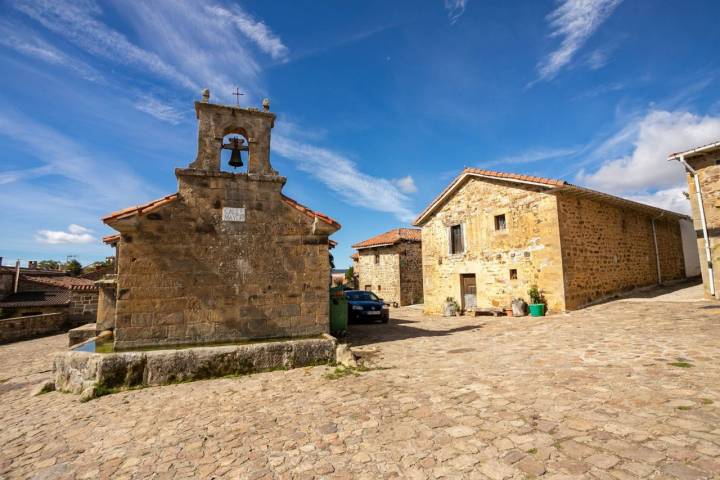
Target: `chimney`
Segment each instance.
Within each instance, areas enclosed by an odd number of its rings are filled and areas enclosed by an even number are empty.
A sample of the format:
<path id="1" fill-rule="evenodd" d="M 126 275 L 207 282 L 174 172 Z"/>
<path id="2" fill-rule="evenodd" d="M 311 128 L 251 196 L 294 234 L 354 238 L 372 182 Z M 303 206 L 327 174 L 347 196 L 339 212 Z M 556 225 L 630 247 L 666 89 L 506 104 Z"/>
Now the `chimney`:
<path id="1" fill-rule="evenodd" d="M 27 268 L 30 269 L 37 269 L 37 261 L 33 261 L 29 260 L 27 263 Z"/>
<path id="2" fill-rule="evenodd" d="M 14 282 L 13 293 L 17 293 L 18 289 L 19 280 L 20 272 L 20 260 L 16 260 L 15 271 L 16 269 L 15 274 Z"/>

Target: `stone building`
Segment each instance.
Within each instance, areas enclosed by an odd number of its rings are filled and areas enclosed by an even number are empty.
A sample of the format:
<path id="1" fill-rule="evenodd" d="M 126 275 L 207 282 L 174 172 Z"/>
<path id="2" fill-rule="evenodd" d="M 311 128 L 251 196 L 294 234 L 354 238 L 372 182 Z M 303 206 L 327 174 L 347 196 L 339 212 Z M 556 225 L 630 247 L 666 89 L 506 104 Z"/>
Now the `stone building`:
<path id="1" fill-rule="evenodd" d="M 439 313 L 448 296 L 452 297 L 464 308 L 474 307 L 499 309 L 509 306 L 513 298 L 521 297 L 528 301 L 528 288 L 536 283 L 545 296 L 549 310 L 560 311 L 575 309 L 632 288 L 685 278 L 685 266 L 680 223 L 686 216 L 580 187 L 558 180 L 467 168 L 416 218 L 415 225 L 422 227 L 422 244 L 425 308 L 428 313 Z"/>
<path id="2" fill-rule="evenodd" d="M 700 267 L 704 285 L 705 297 L 709 299 L 720 299 L 720 270 L 720 213 L 720 141 L 683 152 L 674 153 L 669 156 L 669 160 L 677 160 L 682 164 L 686 171 L 694 224 L 693 239 L 697 241 L 698 249 L 700 253 Z"/>
<path id="3" fill-rule="evenodd" d="M 422 303 L 423 299 L 421 235 L 420 229 L 398 228 L 389 231 L 351 246 L 358 250 L 357 269 L 359 289 L 370 290 L 389 303 L 403 305 Z"/>
<path id="4" fill-rule="evenodd" d="M 329 236 L 341 227 L 335 220 L 299 204 L 281 193 L 286 180 L 273 169 L 270 162 L 270 139 L 275 117 L 265 100 L 262 110 L 209 103 L 209 93 L 205 90 L 202 101 L 194 104 L 199 125 L 197 158 L 187 168 L 177 168 L 178 192 L 148 203 L 116 212 L 102 219 L 105 223 L 119 232 L 116 260 L 117 268 L 114 331 L 116 349 L 175 344 L 200 344 L 270 338 L 310 336 L 328 332 Z M 221 171 L 222 149 L 231 149 L 230 165 L 241 167 L 242 151 L 247 151 L 247 171 L 235 172 Z"/>

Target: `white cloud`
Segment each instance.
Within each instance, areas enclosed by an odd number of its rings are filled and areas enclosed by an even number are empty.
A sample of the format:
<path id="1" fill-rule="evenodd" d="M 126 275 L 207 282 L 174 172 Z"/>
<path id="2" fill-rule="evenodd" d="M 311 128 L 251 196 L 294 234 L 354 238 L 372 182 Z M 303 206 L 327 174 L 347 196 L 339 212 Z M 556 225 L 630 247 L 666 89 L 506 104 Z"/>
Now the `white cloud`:
<path id="1" fill-rule="evenodd" d="M 415 217 L 409 206 L 409 199 L 392 180 L 375 177 L 359 171 L 355 163 L 343 156 L 327 149 L 298 142 L 280 134 L 272 136 L 272 147 L 274 152 L 296 162 L 298 168 L 316 178 L 350 204 L 394 215 L 403 222 L 410 222 Z"/>
<path id="2" fill-rule="evenodd" d="M 205 8 L 206 12 L 220 21 L 230 20 L 237 28 L 241 32 L 248 38 L 254 42 L 262 51 L 268 54 L 275 60 L 286 60 L 290 49 L 285 46 L 280 38 L 272 32 L 270 28 L 263 22 L 255 20 L 251 15 L 244 11 L 237 5 L 230 11 L 220 6 L 212 5 Z"/>
<path id="3" fill-rule="evenodd" d="M 687 188 L 679 186 L 671 188 L 659 190 L 651 194 L 629 195 L 622 195 L 631 200 L 661 208 L 668 210 L 691 215 L 691 207 L 690 202 L 686 196 Z"/>
<path id="4" fill-rule="evenodd" d="M 112 61 L 146 70 L 191 89 L 198 90 L 198 85 L 163 61 L 158 55 L 138 47 L 129 41 L 125 36 L 96 19 L 102 12 L 99 6 L 90 0 L 77 2 L 62 0 L 16 0 L 15 7 L 51 31 L 68 39 L 87 52 Z"/>
<path id="5" fill-rule="evenodd" d="M 577 176 L 578 183 L 600 190 L 658 205 L 660 204 L 687 212 L 682 194 L 685 184 L 684 170 L 676 163 L 668 161 L 667 156 L 672 152 L 684 150 L 709 143 L 720 139 L 720 116 L 699 116 L 689 112 L 679 111 L 673 112 L 657 110 L 648 113 L 623 129 L 600 145 L 592 155 L 596 157 L 607 153 L 628 150 L 627 154 L 603 161 L 599 168 L 593 172 L 580 171 Z"/>
<path id="6" fill-rule="evenodd" d="M 481 165 L 487 167 L 497 165 L 507 165 L 532 163 L 570 156 L 578 152 L 579 148 L 544 148 L 540 147 L 527 150 L 518 154 L 500 158 L 496 160 L 488 162 L 482 162 Z"/>
<path id="7" fill-rule="evenodd" d="M 561 69 L 570 63 L 578 50 L 583 46 L 588 39 L 613 12 L 622 0 L 562 0 L 562 3 L 546 17 L 552 29 L 551 37 L 561 37 L 562 39 L 559 47 L 546 58 L 538 64 L 539 80 L 546 80 L 551 79 L 557 75 Z M 600 57 L 596 63 L 599 65 Z M 606 58 L 601 60 L 607 62 Z"/>
<path id="8" fill-rule="evenodd" d="M 10 48 L 24 55 L 38 59 L 49 64 L 63 66 L 73 71 L 86 80 L 96 82 L 104 80 L 102 75 L 90 66 L 81 61 L 71 57 L 18 25 L 2 22 L 0 25 L 0 45 Z"/>
<path id="9" fill-rule="evenodd" d="M 455 24 L 458 20 L 464 13 L 467 4 L 467 0 L 444 0 L 444 5 L 449 19 L 451 24 Z"/>
<path id="10" fill-rule="evenodd" d="M 85 244 L 95 242 L 96 238 L 91 234 L 92 230 L 75 224 L 71 224 L 66 231 L 41 230 L 37 232 L 35 238 L 37 242 L 48 244 Z"/>
<path id="11" fill-rule="evenodd" d="M 135 102 L 134 106 L 136 109 L 148 114 L 162 121 L 175 125 L 179 124 L 183 120 L 184 114 L 172 106 L 164 103 L 157 99 L 149 95 L 143 95 Z"/>
<path id="12" fill-rule="evenodd" d="M 417 187 L 414 182 L 414 180 L 412 176 L 409 175 L 393 181 L 401 192 L 409 194 L 417 192 Z"/>

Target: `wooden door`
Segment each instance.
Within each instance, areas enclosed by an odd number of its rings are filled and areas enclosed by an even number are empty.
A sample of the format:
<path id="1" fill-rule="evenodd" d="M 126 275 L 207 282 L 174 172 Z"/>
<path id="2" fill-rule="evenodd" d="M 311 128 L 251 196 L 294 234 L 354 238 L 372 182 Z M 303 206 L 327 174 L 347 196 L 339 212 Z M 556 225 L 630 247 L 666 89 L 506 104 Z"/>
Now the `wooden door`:
<path id="1" fill-rule="evenodd" d="M 475 274 L 461 274 L 461 306 L 463 310 L 476 307 L 476 278 Z"/>

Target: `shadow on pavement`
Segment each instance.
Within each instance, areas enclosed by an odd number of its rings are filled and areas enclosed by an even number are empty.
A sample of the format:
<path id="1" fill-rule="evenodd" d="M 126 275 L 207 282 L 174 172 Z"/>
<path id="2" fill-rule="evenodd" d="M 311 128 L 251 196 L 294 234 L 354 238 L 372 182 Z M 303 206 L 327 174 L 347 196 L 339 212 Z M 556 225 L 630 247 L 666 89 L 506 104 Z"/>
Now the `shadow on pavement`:
<path id="1" fill-rule="evenodd" d="M 451 335 L 455 333 L 480 329 L 484 326 L 484 323 L 479 323 L 451 328 L 443 330 L 427 329 L 412 326 L 412 324 L 419 323 L 411 320 L 396 318 L 391 318 L 388 324 L 361 324 L 351 323 L 348 327 L 348 335 L 344 338 L 353 346 L 362 346 L 386 342 L 422 337 L 435 337 Z"/>

